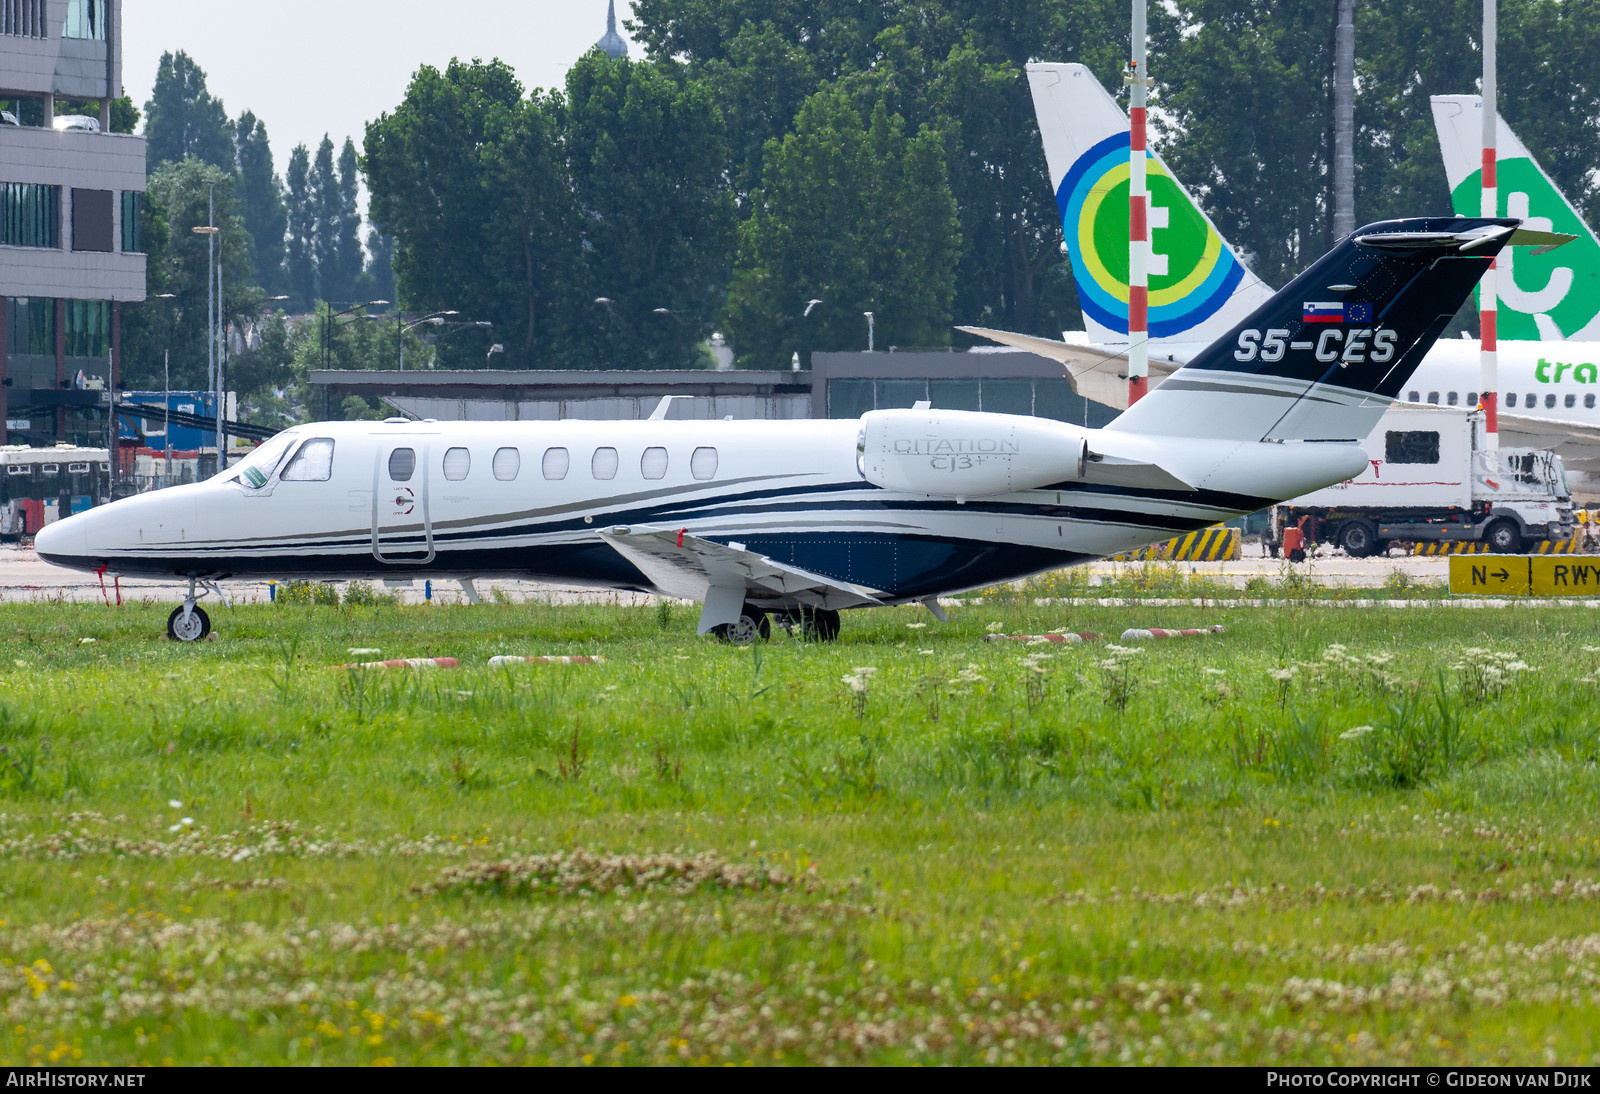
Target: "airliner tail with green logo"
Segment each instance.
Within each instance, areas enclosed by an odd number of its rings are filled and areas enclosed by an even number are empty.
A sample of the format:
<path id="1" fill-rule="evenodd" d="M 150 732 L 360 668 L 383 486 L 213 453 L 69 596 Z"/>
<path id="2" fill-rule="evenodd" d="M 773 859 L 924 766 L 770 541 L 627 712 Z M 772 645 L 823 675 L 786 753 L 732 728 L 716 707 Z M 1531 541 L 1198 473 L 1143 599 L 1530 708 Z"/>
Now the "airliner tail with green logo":
<path id="1" fill-rule="evenodd" d="M 1027 72 L 1089 338 L 1094 344 L 1126 344 L 1128 328 L 1130 129 L 1126 113 L 1082 64 L 1028 64 Z M 1147 150 L 1147 177 L 1150 196 L 1149 333 L 1152 340 L 1204 344 L 1225 333 L 1272 293 L 1243 263 L 1156 153 Z"/>
<path id="2" fill-rule="evenodd" d="M 1600 341 L 1600 244 L 1587 224 L 1502 119 L 1497 118 L 1497 185 L 1499 209 L 1505 215 L 1522 219 L 1531 228 L 1570 234 L 1578 238 L 1556 251 L 1540 254 L 1503 252 L 1497 277 L 1499 338 L 1503 341 Z M 1455 211 L 1464 217 L 1481 214 L 1482 101 L 1478 95 L 1432 96 L 1431 103 Z"/>

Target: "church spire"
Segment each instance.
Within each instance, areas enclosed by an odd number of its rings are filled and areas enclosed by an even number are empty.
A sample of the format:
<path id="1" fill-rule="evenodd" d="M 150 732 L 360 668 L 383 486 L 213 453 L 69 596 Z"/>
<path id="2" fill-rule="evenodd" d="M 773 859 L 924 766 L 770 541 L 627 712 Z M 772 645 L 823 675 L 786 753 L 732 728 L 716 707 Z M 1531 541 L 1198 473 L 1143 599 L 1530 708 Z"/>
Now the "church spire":
<path id="1" fill-rule="evenodd" d="M 608 5 L 607 28 L 605 35 L 595 44 L 613 59 L 621 59 L 627 55 L 627 45 L 625 41 L 616 31 L 615 0 L 611 0 Z"/>

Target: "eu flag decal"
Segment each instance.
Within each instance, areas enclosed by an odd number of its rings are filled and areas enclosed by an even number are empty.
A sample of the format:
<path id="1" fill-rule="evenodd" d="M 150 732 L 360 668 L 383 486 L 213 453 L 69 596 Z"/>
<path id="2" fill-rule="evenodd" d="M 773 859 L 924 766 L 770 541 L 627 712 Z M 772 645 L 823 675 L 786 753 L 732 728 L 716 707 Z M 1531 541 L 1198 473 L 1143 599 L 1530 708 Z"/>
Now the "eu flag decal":
<path id="1" fill-rule="evenodd" d="M 1369 323 L 1372 317 L 1372 308 L 1370 303 L 1360 302 L 1349 303 L 1337 302 L 1304 302 L 1302 318 L 1304 323 Z"/>

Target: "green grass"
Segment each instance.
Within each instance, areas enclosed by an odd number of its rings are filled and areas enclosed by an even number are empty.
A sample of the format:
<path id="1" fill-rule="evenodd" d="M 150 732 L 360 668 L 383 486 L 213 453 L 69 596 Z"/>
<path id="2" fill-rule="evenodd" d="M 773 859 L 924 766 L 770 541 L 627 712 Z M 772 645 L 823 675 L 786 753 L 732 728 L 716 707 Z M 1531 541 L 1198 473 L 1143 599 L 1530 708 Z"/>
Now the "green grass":
<path id="1" fill-rule="evenodd" d="M 262 605 L 215 611 L 219 641 L 184 647 L 161 638 L 167 606 L 6 605 L 0 620 L 0 1063 L 969 1062 L 1590 1062 L 1598 1056 L 1600 690 L 1591 624 L 1579 613 L 1037 607 L 1019 602 L 970 608 L 946 626 L 911 608 L 848 614 L 841 642 L 734 649 L 692 637 L 695 609 L 485 605 L 470 608 Z M 1141 644 L 1142 651 L 981 641 L 991 624 L 1010 634 L 1220 624 L 1225 635 Z M 391 657 L 459 656 L 462 669 L 421 673 L 336 670 L 357 646 Z M 603 653 L 607 664 L 485 667 L 499 653 Z"/>

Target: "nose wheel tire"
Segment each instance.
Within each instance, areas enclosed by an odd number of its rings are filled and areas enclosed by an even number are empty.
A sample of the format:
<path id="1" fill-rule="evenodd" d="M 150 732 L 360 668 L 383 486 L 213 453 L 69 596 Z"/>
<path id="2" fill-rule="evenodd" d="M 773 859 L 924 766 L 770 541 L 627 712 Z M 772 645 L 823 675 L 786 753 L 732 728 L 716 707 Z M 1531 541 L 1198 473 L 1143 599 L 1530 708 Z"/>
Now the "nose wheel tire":
<path id="1" fill-rule="evenodd" d="M 175 609 L 169 616 L 167 624 L 167 634 L 170 639 L 182 642 L 193 642 L 203 640 L 211 633 L 211 623 L 206 612 L 197 606 L 183 605 Z"/>

